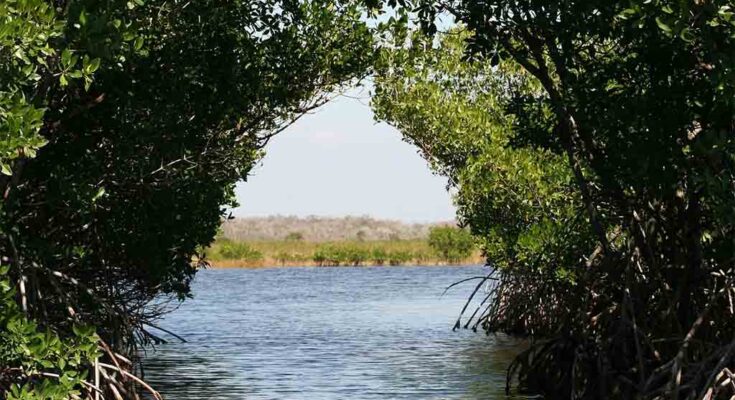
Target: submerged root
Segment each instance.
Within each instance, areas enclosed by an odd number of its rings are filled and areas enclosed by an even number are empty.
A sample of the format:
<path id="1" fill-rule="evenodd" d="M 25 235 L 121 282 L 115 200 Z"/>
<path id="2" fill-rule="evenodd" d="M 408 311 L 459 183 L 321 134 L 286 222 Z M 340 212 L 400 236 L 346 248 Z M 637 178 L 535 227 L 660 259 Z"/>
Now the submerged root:
<path id="1" fill-rule="evenodd" d="M 492 287 L 478 285 L 460 317 L 457 326 L 528 337 L 534 341 L 530 348 L 518 355 L 508 369 L 508 392 L 514 387 L 553 399 L 666 399 L 687 400 L 735 399 L 735 316 L 730 305 L 735 293 L 734 271 L 709 274 L 698 292 L 693 293 L 686 320 L 680 319 L 675 306 L 678 293 L 638 272 L 633 274 L 611 274 L 601 265 L 573 283 L 560 281 L 553 276 L 535 272 L 525 274 L 494 271 L 486 278 Z M 464 318 L 471 304 L 477 304 L 473 313 Z"/>

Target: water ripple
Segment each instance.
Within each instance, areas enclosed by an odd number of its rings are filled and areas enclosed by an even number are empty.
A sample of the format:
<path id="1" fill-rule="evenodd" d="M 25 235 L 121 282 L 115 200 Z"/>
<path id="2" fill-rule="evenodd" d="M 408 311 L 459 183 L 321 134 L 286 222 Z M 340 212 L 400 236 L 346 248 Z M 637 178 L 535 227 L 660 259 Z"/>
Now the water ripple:
<path id="1" fill-rule="evenodd" d="M 145 377 L 170 400 L 215 399 L 504 399 L 505 369 L 520 346 L 516 341 L 500 336 L 488 336 L 468 331 L 452 332 L 451 327 L 471 288 L 467 286 L 440 296 L 447 284 L 484 272 L 478 267 L 360 267 L 356 268 L 293 268 L 213 270 L 199 272 L 193 287 L 194 297 L 159 324 L 185 337 L 188 343 L 170 342 L 147 354 L 145 361 Z"/>

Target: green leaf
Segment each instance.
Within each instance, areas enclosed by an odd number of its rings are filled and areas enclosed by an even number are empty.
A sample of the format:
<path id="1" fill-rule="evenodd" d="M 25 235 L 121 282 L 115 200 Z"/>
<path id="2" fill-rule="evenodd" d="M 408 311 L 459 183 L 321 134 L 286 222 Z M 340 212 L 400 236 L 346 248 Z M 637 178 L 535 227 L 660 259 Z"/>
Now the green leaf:
<path id="1" fill-rule="evenodd" d="M 659 28 L 663 31 L 668 34 L 670 34 L 672 31 L 671 27 L 670 27 L 662 21 L 660 17 L 656 17 L 655 20 Z"/>
<path id="2" fill-rule="evenodd" d="M 100 187 L 95 195 L 92 199 L 93 202 L 95 202 L 100 198 L 105 195 L 106 192 L 104 187 Z"/>
<path id="3" fill-rule="evenodd" d="M 695 37 L 694 36 L 689 29 L 690 28 L 684 28 L 679 34 L 680 38 L 686 42 L 690 43 L 694 41 Z"/>
<path id="4" fill-rule="evenodd" d="M 101 60 L 100 58 L 94 58 L 90 63 L 88 67 L 89 72 L 92 73 L 93 73 L 98 70 L 99 66 L 100 66 Z"/>
<path id="5" fill-rule="evenodd" d="M 66 67 L 70 65 L 72 53 L 69 49 L 64 49 L 62 52 L 61 57 L 62 65 Z"/>

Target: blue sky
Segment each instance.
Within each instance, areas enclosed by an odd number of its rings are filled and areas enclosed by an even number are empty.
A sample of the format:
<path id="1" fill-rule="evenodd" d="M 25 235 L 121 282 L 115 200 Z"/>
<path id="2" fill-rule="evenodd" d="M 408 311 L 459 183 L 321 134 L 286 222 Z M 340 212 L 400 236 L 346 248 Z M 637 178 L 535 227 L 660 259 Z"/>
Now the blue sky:
<path id="1" fill-rule="evenodd" d="M 385 123 L 375 124 L 369 105 L 367 89 L 354 89 L 348 93 L 351 97 L 342 96 L 323 106 L 314 113 L 305 116 L 272 140 L 266 149 L 266 156 L 254 170 L 248 181 L 239 184 L 236 191 L 240 207 L 232 211 L 235 216 L 295 215 L 300 216 L 314 215 L 325 216 L 368 215 L 372 217 L 417 222 L 453 220 L 455 211 L 446 188 L 446 179 L 432 174 L 427 164 L 416 152 L 414 147 L 402 141 L 399 132 Z"/>

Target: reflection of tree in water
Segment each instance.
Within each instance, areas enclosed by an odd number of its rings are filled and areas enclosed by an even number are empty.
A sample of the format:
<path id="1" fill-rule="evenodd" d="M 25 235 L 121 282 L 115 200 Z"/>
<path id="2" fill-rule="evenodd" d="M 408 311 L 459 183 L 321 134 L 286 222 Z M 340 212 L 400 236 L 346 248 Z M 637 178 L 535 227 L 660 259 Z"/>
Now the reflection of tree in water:
<path id="1" fill-rule="evenodd" d="M 143 366 L 146 379 L 157 383 L 155 388 L 164 394 L 185 394 L 185 399 L 204 399 L 211 398 L 212 394 L 216 393 L 219 400 L 241 399 L 246 394 L 255 392 L 242 377 L 234 375 L 228 366 L 229 360 L 218 355 L 212 356 L 205 356 L 187 351 L 178 347 L 172 351 L 167 351 L 165 345 L 157 350 L 163 352 L 158 357 L 144 358 Z M 179 398 L 175 395 L 169 398 Z"/>
<path id="2" fill-rule="evenodd" d="M 463 356 L 466 367 L 466 375 L 478 377 L 468 385 L 468 398 L 479 398 L 506 399 L 505 394 L 506 383 L 505 378 L 508 368 L 516 356 L 528 347 L 528 341 L 507 336 L 503 334 L 489 336 L 488 343 L 468 349 Z M 507 399 L 524 399 L 529 397 L 518 393 L 516 388 Z"/>

